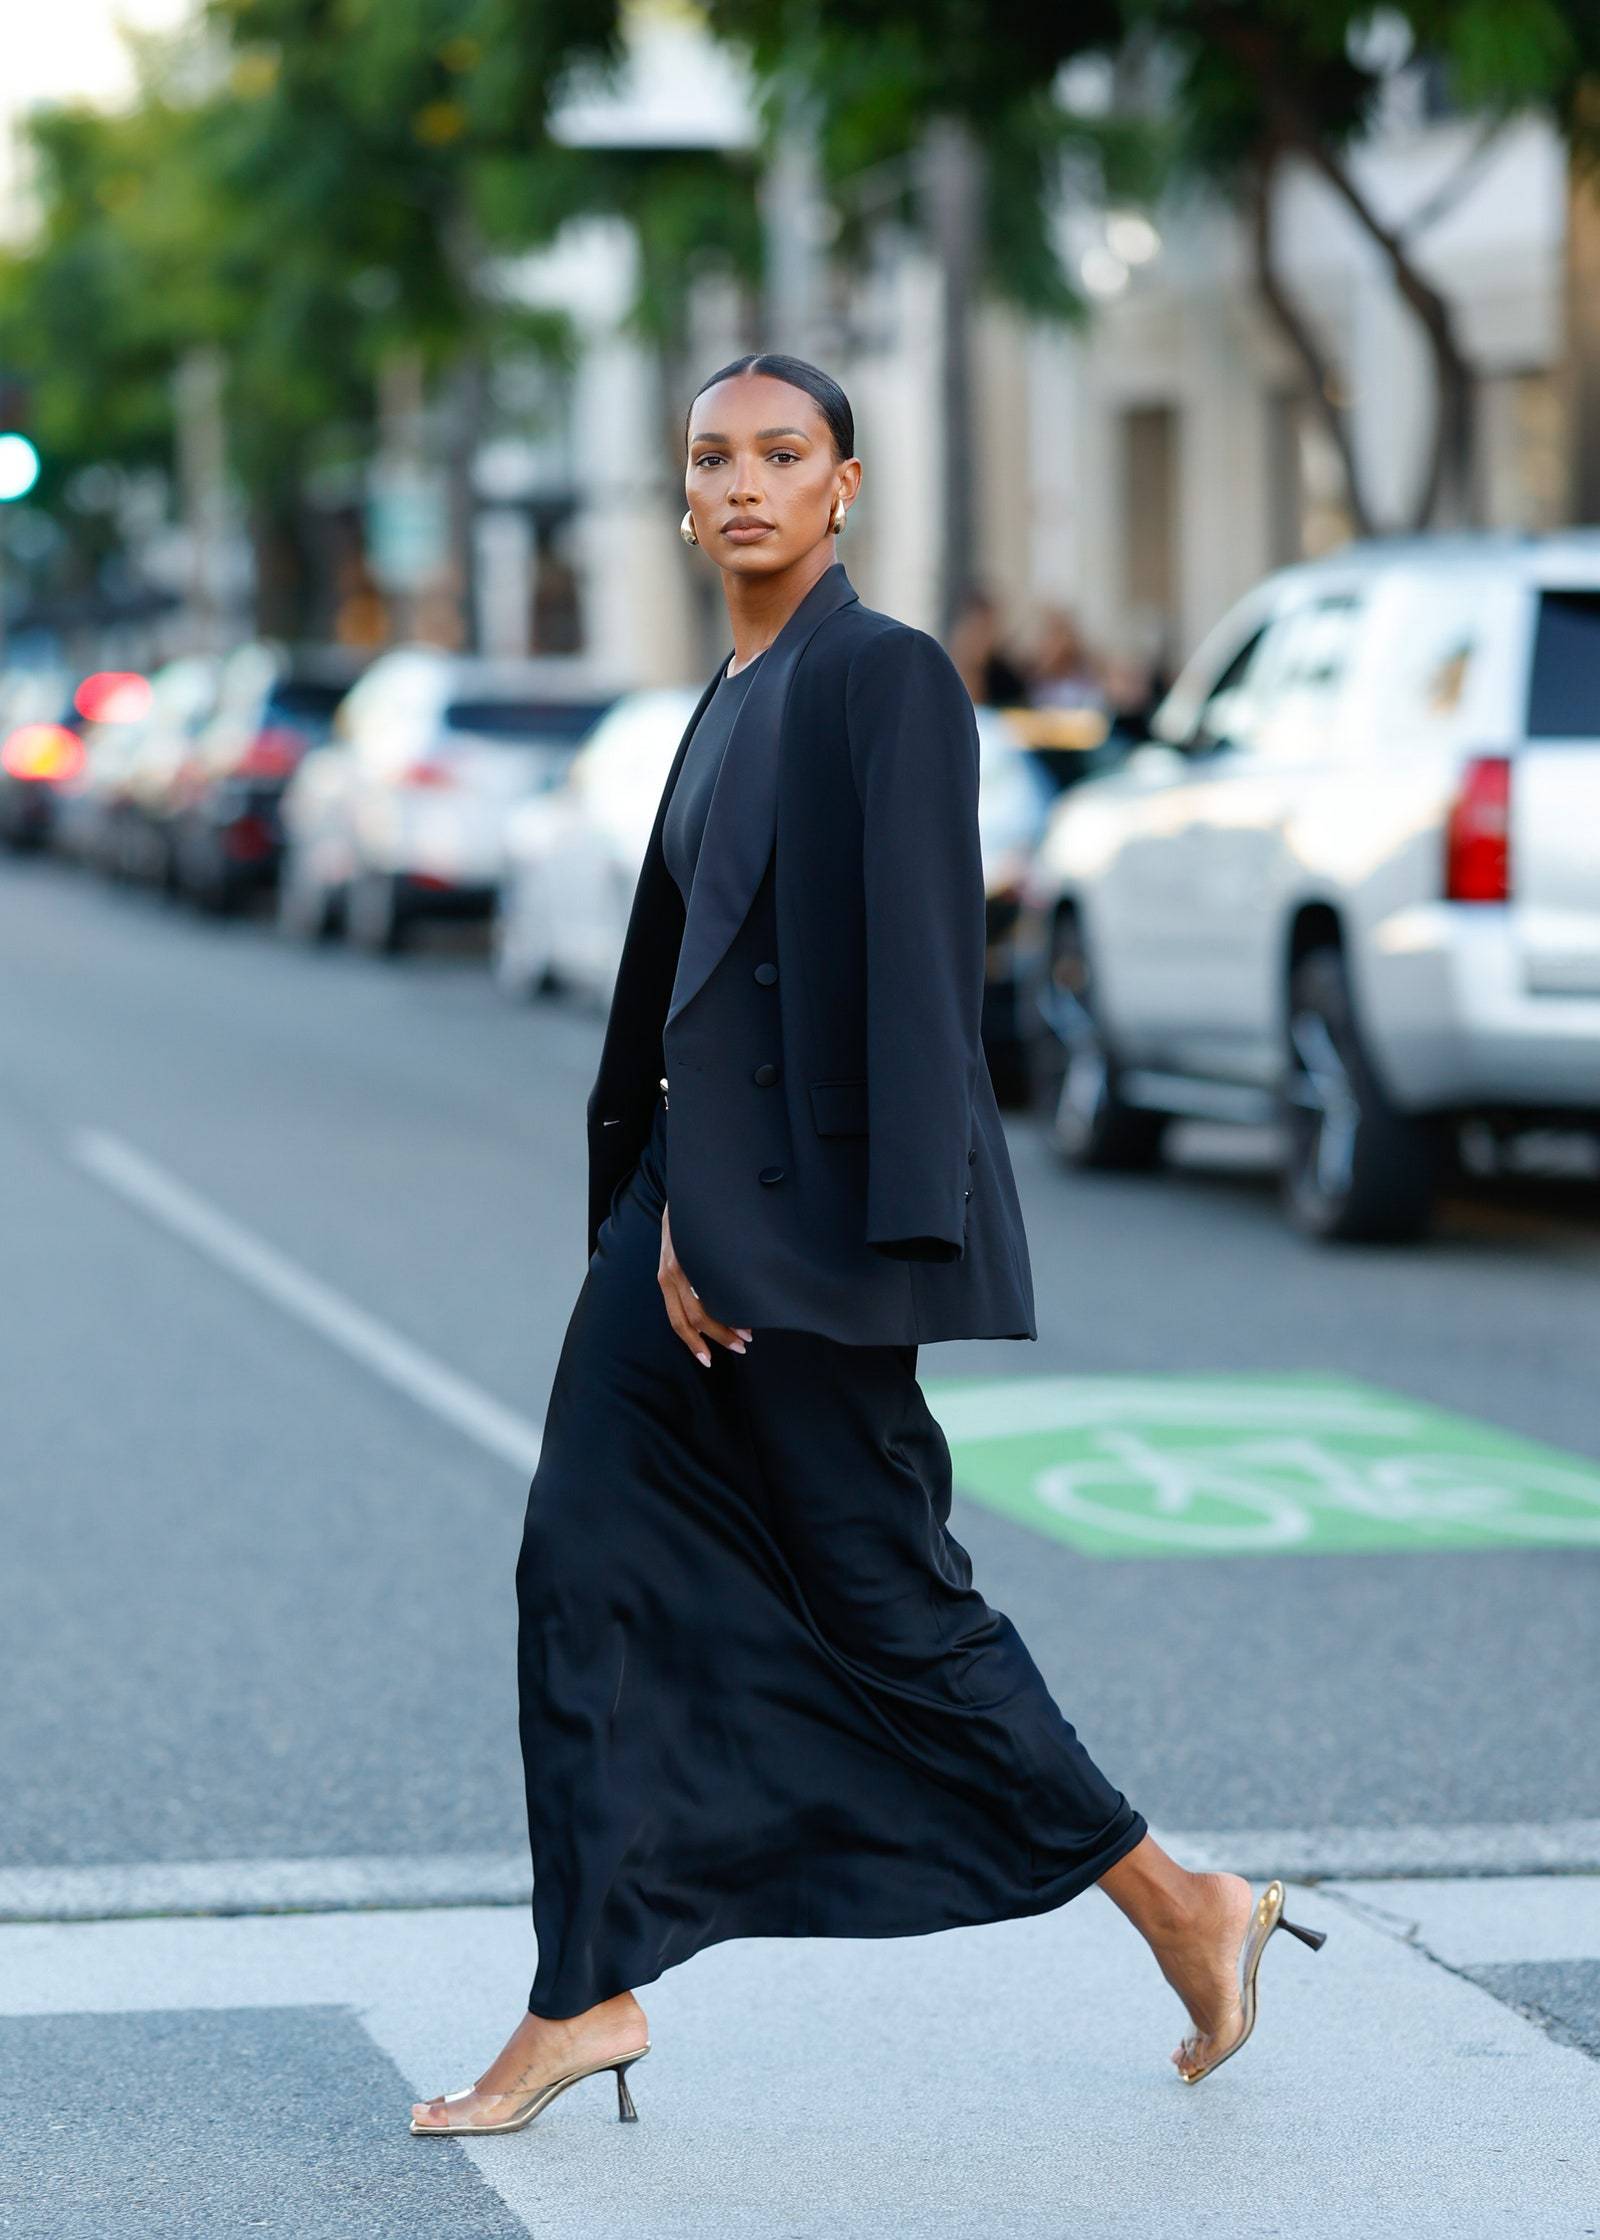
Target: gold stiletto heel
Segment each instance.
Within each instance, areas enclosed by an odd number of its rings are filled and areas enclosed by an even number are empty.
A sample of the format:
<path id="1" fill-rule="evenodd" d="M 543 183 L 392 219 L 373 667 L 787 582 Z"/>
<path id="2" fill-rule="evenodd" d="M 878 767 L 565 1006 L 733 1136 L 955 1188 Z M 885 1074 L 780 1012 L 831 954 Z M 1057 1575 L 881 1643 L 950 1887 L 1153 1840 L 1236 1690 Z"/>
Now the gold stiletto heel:
<path id="1" fill-rule="evenodd" d="M 637 2112 L 626 2078 L 626 2070 L 650 2051 L 650 2041 L 633 2053 L 596 2062 L 547 2081 L 529 2093 L 508 2119 L 494 2123 L 419 2123 L 414 2117 L 409 2128 L 414 2135 L 437 2134 L 448 2136 L 470 2133 L 495 2133 L 515 2131 L 527 2125 L 565 2089 L 583 2079 L 611 2070 L 616 2076 L 619 2122 L 637 2122 Z M 438 2096 L 446 2107 L 469 2099 L 478 2087 Z M 486 2097 L 512 2097 L 505 2094 Z"/>
<path id="2" fill-rule="evenodd" d="M 1205 2077 L 1242 2046 L 1254 2027 L 1257 2009 L 1256 1977 L 1263 1952 L 1273 1930 L 1281 1927 L 1315 1951 L 1326 1941 L 1326 1933 L 1290 1921 L 1283 1915 L 1284 1884 L 1276 1878 L 1269 1883 L 1255 1909 L 1241 1955 L 1240 2003 L 1244 2022 L 1236 2037 L 1218 2055 L 1196 2067 L 1178 2069 L 1182 2081 L 1192 2084 Z M 1180 2052 L 1197 2046 L 1199 2034 L 1193 2032 L 1181 2042 Z"/>

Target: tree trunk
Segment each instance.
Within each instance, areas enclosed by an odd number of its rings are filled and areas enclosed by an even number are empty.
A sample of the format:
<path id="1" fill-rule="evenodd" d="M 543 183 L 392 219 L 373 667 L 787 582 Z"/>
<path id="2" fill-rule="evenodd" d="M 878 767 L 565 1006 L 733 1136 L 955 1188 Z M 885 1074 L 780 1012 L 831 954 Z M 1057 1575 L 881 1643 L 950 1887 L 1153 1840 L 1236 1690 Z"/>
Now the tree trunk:
<path id="1" fill-rule="evenodd" d="M 458 615 L 457 644 L 465 651 L 478 652 L 480 639 L 476 493 L 474 483 L 474 462 L 485 424 L 488 404 L 488 370 L 484 353 L 477 344 L 467 344 L 449 374 L 445 469 L 450 584 Z"/>
<path id="2" fill-rule="evenodd" d="M 1568 517 L 1575 524 L 1600 524 L 1600 177 L 1574 160 L 1569 163 L 1565 288 L 1566 335 L 1564 369 L 1568 472 Z M 1600 133 L 1600 80 L 1589 80 L 1579 93 L 1575 125 Z"/>
<path id="3" fill-rule="evenodd" d="M 921 180 L 927 232 L 942 274 L 941 371 L 942 529 L 940 563 L 940 635 L 948 638 L 977 569 L 971 315 L 976 284 L 982 171 L 980 153 L 970 128 L 958 117 L 934 117 L 922 143 Z"/>
<path id="4" fill-rule="evenodd" d="M 260 637 L 294 642 L 307 633 L 311 591 L 311 562 L 302 534 L 300 511 L 293 498 L 296 478 L 291 468 L 285 472 L 278 496 L 258 498 L 251 511 L 249 530 L 254 562 L 254 629 Z"/>
<path id="5" fill-rule="evenodd" d="M 1426 470 L 1412 510 L 1411 528 L 1476 525 L 1478 515 L 1475 463 L 1474 388 L 1472 372 L 1457 341 L 1453 312 L 1443 296 L 1423 276 L 1411 260 L 1399 235 L 1378 218 L 1332 151 L 1317 140 L 1300 140 L 1297 144 L 1386 256 L 1396 289 L 1423 328 L 1433 357 L 1436 395 L 1433 434 Z"/>
<path id="6" fill-rule="evenodd" d="M 1272 238 L 1272 199 L 1278 171 L 1279 150 L 1264 151 L 1254 170 L 1252 182 L 1252 236 L 1257 287 L 1267 308 L 1301 362 L 1311 403 L 1322 419 L 1339 458 L 1344 481 L 1347 509 L 1360 535 L 1371 535 L 1374 526 L 1365 502 L 1347 414 L 1336 400 L 1336 376 L 1331 362 L 1283 284 L 1274 264 Z"/>
<path id="7" fill-rule="evenodd" d="M 1378 217 L 1300 99 L 1292 72 L 1271 31 L 1230 9 L 1210 8 L 1203 11 L 1204 28 L 1256 79 L 1281 150 L 1297 152 L 1312 165 L 1383 254 L 1397 291 L 1422 327 L 1433 359 L 1435 378 L 1434 432 L 1410 524 L 1416 531 L 1437 524 L 1441 515 L 1452 525 L 1469 525 L 1477 519 L 1473 374 L 1459 345 L 1451 307 L 1414 264 L 1401 233 Z"/>

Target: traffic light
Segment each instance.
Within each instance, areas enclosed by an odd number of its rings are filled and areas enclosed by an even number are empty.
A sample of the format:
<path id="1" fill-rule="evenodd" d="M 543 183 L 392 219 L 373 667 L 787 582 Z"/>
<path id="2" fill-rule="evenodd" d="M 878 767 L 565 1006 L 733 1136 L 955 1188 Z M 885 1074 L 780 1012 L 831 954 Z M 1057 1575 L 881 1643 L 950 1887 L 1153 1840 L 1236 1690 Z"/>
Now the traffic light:
<path id="1" fill-rule="evenodd" d="M 39 479 L 41 463 L 37 449 L 28 437 L 13 430 L 0 431 L 0 503 L 18 500 L 28 495 Z"/>

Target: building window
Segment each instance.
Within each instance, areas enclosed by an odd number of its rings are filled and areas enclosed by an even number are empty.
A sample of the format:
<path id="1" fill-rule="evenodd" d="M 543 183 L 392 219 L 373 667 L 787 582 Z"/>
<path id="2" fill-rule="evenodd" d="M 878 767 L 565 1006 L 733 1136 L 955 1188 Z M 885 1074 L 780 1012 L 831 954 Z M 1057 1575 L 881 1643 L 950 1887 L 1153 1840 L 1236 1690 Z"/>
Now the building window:
<path id="1" fill-rule="evenodd" d="M 1269 396 L 1267 413 L 1268 479 L 1272 565 L 1281 566 L 1316 557 L 1349 542 L 1355 532 L 1342 460 L 1324 422 L 1300 387 L 1276 390 Z"/>
<path id="2" fill-rule="evenodd" d="M 1121 517 L 1124 524 L 1123 605 L 1134 635 L 1152 651 L 1171 642 L 1177 607 L 1178 413 L 1171 405 L 1152 405 L 1129 408 L 1122 413 L 1121 472 Z"/>
<path id="3" fill-rule="evenodd" d="M 1504 530 L 1541 533 L 1563 525 L 1566 505 L 1566 458 L 1564 412 L 1556 378 L 1545 370 L 1523 370 L 1483 376 L 1477 384 L 1478 419 L 1476 455 L 1479 515 L 1485 526 Z"/>

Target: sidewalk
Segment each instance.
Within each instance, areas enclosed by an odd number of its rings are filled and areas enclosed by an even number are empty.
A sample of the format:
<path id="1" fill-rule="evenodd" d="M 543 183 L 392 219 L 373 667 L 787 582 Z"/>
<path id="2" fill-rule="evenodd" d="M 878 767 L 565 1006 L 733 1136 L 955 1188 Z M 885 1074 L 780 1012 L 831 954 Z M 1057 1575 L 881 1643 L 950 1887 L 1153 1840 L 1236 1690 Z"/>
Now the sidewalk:
<path id="1" fill-rule="evenodd" d="M 1260 2019 L 1250 2045 L 1214 2077 L 1185 2088 L 1166 2059 L 1185 2021 L 1126 1921 L 1096 1892 L 1044 1917 L 907 1941 L 734 1943 L 711 1949 L 644 1992 L 655 2051 L 631 2074 L 641 2122 L 619 2127 L 609 2077 L 575 2088 L 523 2133 L 476 2142 L 412 2138 L 409 2101 L 472 2081 L 511 2027 L 531 1972 L 531 1924 L 522 1905 L 55 1923 L 0 1927 L 0 2087 L 4 2094 L 0 2234 L 12 2240 L 222 2240 L 264 2233 L 302 2240 L 770 2240 L 1163 2240 L 1451 2235 L 1453 2240 L 1582 2240 L 1600 2221 L 1600 1875 L 1296 1884 L 1290 1912 L 1330 1933 L 1319 1954 L 1278 1936 L 1262 1962 Z"/>

